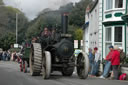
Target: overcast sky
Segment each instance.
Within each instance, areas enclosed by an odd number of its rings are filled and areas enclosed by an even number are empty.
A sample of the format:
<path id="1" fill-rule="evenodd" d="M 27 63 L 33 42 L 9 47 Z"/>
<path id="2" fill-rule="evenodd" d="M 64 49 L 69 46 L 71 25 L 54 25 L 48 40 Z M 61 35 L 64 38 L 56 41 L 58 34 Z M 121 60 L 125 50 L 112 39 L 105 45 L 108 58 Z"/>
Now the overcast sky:
<path id="1" fill-rule="evenodd" d="M 30 20 L 35 18 L 38 14 L 39 12 L 46 8 L 57 9 L 62 5 L 64 5 L 70 2 L 74 2 L 74 3 L 79 1 L 81 0 L 4 0 L 4 3 L 7 5 L 12 6 L 16 8 L 20 8 L 18 9 L 23 10 L 21 11 L 25 13 L 25 14 Z"/>

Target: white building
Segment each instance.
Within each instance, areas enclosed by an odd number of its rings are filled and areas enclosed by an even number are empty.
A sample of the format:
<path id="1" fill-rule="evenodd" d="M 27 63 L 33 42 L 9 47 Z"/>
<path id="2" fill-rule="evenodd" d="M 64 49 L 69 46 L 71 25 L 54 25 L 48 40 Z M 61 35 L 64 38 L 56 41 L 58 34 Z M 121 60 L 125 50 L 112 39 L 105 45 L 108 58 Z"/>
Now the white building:
<path id="1" fill-rule="evenodd" d="M 119 47 L 123 47 L 124 51 L 128 53 L 128 48 L 126 44 L 128 39 L 126 39 L 126 35 L 127 33 L 126 29 L 126 25 L 124 21 L 123 21 L 121 17 L 126 11 L 128 1 L 126 0 L 95 0 L 95 2 L 92 8 L 90 9 L 88 5 L 85 17 L 85 22 L 84 37 L 84 41 L 85 51 L 88 52 L 88 48 L 91 48 L 98 47 L 98 48 L 101 53 L 103 58 L 106 56 L 109 51 L 108 47 L 111 45 L 118 45 Z"/>
<path id="2" fill-rule="evenodd" d="M 102 54 L 102 0 L 98 1 L 100 0 L 96 0 L 96 2 L 95 2 L 93 7 L 90 9 L 89 5 L 86 10 L 85 21 L 84 37 L 85 51 L 88 52 L 88 48 L 91 48 L 98 47 L 99 50 Z"/>

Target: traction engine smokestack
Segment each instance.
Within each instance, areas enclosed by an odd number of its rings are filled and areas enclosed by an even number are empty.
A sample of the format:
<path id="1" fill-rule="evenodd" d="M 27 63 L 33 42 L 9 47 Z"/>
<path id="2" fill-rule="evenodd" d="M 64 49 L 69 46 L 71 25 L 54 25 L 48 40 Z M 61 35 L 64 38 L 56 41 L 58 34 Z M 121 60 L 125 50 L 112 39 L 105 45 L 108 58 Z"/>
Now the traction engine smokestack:
<path id="1" fill-rule="evenodd" d="M 67 34 L 68 26 L 68 13 L 63 13 L 62 16 L 62 32 L 63 34 Z"/>

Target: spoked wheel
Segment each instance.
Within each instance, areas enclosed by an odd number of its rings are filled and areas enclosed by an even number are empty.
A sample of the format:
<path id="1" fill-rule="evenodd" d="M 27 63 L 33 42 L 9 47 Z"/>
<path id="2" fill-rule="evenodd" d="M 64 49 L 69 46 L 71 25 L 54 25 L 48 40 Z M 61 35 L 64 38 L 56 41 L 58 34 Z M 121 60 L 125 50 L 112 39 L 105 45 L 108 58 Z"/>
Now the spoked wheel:
<path id="1" fill-rule="evenodd" d="M 23 68 L 23 72 L 26 73 L 27 73 L 27 68 L 28 66 L 27 61 L 24 61 Z"/>
<path id="2" fill-rule="evenodd" d="M 42 67 L 42 75 L 43 79 L 48 79 L 50 77 L 51 69 L 51 55 L 49 51 L 45 51 L 43 58 Z"/>
<path id="3" fill-rule="evenodd" d="M 33 43 L 31 47 L 31 49 L 29 61 L 30 68 L 30 72 L 32 76 L 36 76 L 40 75 L 42 64 L 42 52 L 41 45 L 38 43 Z"/>
<path id="4" fill-rule="evenodd" d="M 62 71 L 62 75 L 65 76 L 72 76 L 74 69 L 74 67 L 66 67 L 68 68 L 63 68 Z"/>
<path id="5" fill-rule="evenodd" d="M 77 58 L 77 73 L 79 77 L 79 78 L 84 79 L 86 79 L 88 76 L 89 67 L 89 63 L 88 56 L 87 57 L 84 53 L 80 53 Z"/>

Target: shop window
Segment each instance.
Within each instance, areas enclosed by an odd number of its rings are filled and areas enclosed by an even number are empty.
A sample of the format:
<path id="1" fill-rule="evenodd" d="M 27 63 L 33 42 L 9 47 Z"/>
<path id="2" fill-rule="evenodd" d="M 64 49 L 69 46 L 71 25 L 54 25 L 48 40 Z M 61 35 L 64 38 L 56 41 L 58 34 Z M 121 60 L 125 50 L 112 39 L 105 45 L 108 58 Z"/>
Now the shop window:
<path id="1" fill-rule="evenodd" d="M 106 10 L 108 10 L 112 9 L 113 4 L 113 0 L 106 0 Z"/>
<path id="2" fill-rule="evenodd" d="M 122 42 L 122 27 L 115 27 L 115 42 Z"/>
<path id="3" fill-rule="evenodd" d="M 113 45 L 111 44 L 113 43 L 106 43 L 105 52 L 105 56 L 107 56 L 107 54 L 108 54 L 110 50 L 109 51 L 109 46 Z"/>
<path id="4" fill-rule="evenodd" d="M 112 36 L 111 32 L 111 28 L 106 28 L 106 41 L 111 41 L 111 34 Z"/>
<path id="5" fill-rule="evenodd" d="M 115 8 L 123 8 L 123 0 L 115 0 Z"/>
<path id="6" fill-rule="evenodd" d="M 105 55 L 103 56 L 106 56 L 108 54 L 109 50 L 109 46 L 111 45 L 115 46 L 116 44 L 118 47 L 122 47 L 123 45 L 123 33 L 124 29 L 123 31 L 123 26 L 117 26 L 119 27 L 111 26 L 113 27 L 105 28 L 105 46 L 104 51 L 105 49 Z"/>

